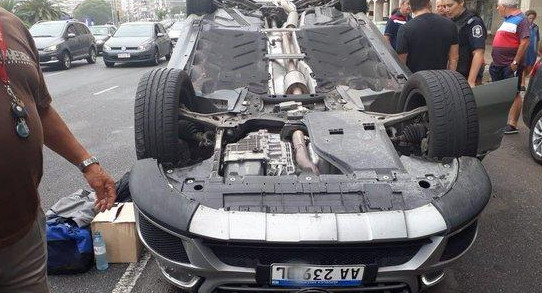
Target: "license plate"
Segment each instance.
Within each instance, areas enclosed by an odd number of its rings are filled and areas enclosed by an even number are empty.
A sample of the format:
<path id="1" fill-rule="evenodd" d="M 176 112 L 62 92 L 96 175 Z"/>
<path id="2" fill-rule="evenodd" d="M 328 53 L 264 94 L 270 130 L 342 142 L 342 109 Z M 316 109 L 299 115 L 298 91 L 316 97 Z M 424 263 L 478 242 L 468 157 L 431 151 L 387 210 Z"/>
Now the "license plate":
<path id="1" fill-rule="evenodd" d="M 118 56 L 118 58 L 129 58 L 131 57 L 129 53 L 119 53 Z"/>
<path id="2" fill-rule="evenodd" d="M 295 287 L 303 287 L 307 286 L 322 287 L 360 286 L 362 284 L 363 274 L 365 269 L 365 265 L 339 266 L 298 265 L 284 264 L 271 264 L 271 284 L 276 286 Z"/>

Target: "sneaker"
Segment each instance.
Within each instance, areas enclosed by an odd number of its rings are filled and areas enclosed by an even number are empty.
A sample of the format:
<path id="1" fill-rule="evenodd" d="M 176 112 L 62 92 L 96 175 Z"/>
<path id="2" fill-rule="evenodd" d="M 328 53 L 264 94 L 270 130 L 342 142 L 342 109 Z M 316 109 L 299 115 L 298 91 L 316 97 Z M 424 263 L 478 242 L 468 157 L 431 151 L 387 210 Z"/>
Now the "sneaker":
<path id="1" fill-rule="evenodd" d="M 519 132 L 517 128 L 509 124 L 508 123 L 504 130 L 504 134 L 515 134 Z"/>

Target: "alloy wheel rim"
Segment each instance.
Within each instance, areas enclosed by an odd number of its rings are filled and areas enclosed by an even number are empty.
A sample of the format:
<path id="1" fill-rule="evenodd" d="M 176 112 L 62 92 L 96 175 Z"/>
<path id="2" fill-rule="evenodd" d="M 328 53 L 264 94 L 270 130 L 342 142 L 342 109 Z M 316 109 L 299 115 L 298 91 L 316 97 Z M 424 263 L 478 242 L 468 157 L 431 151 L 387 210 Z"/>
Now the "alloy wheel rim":
<path id="1" fill-rule="evenodd" d="M 91 59 L 92 61 L 96 61 L 96 54 L 95 50 L 92 49 L 91 52 Z"/>
<path id="2" fill-rule="evenodd" d="M 70 60 L 70 58 L 68 54 L 65 54 L 64 57 L 64 64 L 66 68 L 69 68 L 71 63 Z"/>
<path id="3" fill-rule="evenodd" d="M 534 152 L 537 156 L 542 157 L 542 116 L 536 123 L 533 130 L 532 141 L 532 146 L 531 146 Z"/>

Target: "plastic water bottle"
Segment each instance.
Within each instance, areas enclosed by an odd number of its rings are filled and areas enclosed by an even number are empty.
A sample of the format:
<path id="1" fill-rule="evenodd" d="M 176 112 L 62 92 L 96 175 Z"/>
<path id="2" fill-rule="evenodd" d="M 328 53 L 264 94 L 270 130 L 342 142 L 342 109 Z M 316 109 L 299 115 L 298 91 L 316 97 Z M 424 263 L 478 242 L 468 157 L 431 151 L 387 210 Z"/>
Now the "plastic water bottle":
<path id="1" fill-rule="evenodd" d="M 108 264 L 106 248 L 105 243 L 101 234 L 98 230 L 97 232 L 94 233 L 93 238 L 94 255 L 95 255 L 96 266 L 98 270 L 102 271 L 107 269 L 109 265 Z"/>

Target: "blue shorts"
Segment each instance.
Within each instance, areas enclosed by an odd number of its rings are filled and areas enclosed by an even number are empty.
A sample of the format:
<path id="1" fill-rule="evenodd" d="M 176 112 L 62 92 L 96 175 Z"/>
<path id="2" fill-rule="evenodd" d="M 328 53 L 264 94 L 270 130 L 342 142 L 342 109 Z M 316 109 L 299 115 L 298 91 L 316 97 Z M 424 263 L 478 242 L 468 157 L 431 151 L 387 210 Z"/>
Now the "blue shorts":
<path id="1" fill-rule="evenodd" d="M 520 91 L 521 89 L 521 82 L 523 71 L 523 66 L 518 64 L 518 68 L 516 72 L 513 72 L 510 66 L 497 66 L 492 63 L 489 68 L 489 72 L 492 80 L 493 82 L 502 80 L 515 77 L 519 77 L 518 78 L 517 90 Z"/>

